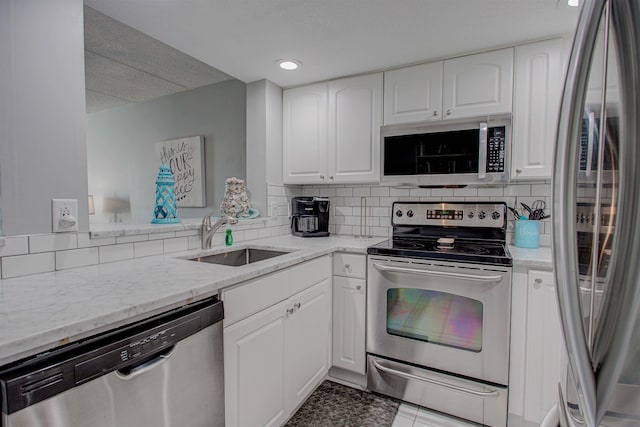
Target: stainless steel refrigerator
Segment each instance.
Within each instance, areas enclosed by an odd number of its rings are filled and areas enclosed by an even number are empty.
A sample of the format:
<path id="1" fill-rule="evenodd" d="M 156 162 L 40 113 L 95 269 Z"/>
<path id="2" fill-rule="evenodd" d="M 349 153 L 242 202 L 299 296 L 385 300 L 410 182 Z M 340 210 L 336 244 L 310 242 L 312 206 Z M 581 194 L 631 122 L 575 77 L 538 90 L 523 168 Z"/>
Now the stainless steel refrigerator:
<path id="1" fill-rule="evenodd" d="M 558 129 L 553 181 L 553 250 L 559 308 L 569 363 L 566 383 L 559 387 L 559 421 L 562 426 L 640 426 L 640 0 L 585 0 L 576 31 L 566 77 Z"/>

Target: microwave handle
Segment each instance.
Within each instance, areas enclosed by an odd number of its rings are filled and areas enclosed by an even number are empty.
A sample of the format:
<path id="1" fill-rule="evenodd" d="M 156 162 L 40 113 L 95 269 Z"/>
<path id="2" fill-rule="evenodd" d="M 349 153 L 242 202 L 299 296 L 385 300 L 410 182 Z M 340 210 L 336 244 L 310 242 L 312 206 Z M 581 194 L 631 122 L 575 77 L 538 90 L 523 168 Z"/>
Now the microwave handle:
<path id="1" fill-rule="evenodd" d="M 487 149 L 487 143 L 488 127 L 487 123 L 480 123 L 479 132 L 479 143 L 478 166 L 478 179 L 486 179 L 486 171 Z"/>

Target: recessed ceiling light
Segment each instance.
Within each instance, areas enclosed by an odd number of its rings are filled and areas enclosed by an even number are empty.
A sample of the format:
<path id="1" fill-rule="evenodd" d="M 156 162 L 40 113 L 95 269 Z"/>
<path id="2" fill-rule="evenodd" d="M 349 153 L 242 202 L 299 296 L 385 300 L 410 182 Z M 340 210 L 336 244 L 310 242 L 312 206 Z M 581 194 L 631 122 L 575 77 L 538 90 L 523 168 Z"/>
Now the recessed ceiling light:
<path id="1" fill-rule="evenodd" d="M 287 59 L 282 59 L 277 61 L 279 65 L 279 67 L 285 70 L 289 71 L 297 69 L 298 67 L 302 65 L 301 62 L 295 60 Z"/>
<path id="2" fill-rule="evenodd" d="M 568 0 L 568 5 L 574 7 L 575 7 L 579 6 L 579 0 Z"/>

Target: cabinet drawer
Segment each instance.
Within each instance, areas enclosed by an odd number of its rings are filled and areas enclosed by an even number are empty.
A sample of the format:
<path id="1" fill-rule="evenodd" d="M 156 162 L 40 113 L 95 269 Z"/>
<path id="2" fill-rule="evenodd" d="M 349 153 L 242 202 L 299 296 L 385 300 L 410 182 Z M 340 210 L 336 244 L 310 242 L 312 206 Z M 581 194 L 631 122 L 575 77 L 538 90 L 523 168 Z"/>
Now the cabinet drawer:
<path id="1" fill-rule="evenodd" d="M 347 253 L 335 253 L 334 255 L 333 274 L 339 276 L 351 277 L 365 279 L 366 277 L 366 256 L 364 255 Z"/>
<path id="2" fill-rule="evenodd" d="M 224 325 L 227 326 L 247 317 L 288 298 L 290 294 L 290 272 L 288 268 L 247 282 L 241 285 L 222 292 L 222 300 L 224 301 L 225 313 Z"/>
<path id="3" fill-rule="evenodd" d="M 298 265 L 291 267 L 291 294 L 293 295 L 318 283 L 330 277 L 331 275 L 331 259 L 329 255 L 325 255 L 316 259 L 308 261 Z"/>

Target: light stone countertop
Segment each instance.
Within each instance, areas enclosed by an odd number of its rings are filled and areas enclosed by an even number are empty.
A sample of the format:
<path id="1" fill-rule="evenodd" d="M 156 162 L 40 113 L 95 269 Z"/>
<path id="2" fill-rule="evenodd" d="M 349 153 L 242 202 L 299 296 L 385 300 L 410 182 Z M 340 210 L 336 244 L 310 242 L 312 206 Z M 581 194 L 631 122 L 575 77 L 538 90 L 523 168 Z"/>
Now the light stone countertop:
<path id="1" fill-rule="evenodd" d="M 542 246 L 536 249 L 530 249 L 517 247 L 513 245 L 508 245 L 508 248 L 513 260 L 513 266 L 516 267 L 535 268 L 546 269 L 552 270 L 553 266 L 553 254 L 550 246 Z"/>
<path id="2" fill-rule="evenodd" d="M 0 365 L 6 364 L 99 333 L 217 294 L 222 288 L 234 285 L 261 275 L 336 251 L 343 251 L 366 254 L 366 248 L 386 238 L 359 239 L 343 236 L 305 239 L 287 235 L 261 239 L 232 246 L 231 250 L 252 247 L 293 252 L 288 254 L 240 267 L 236 267 L 194 262 L 180 258 L 227 251 L 226 247 L 218 246 L 209 251 L 192 251 L 141 258 L 53 272 L 0 280 Z"/>

